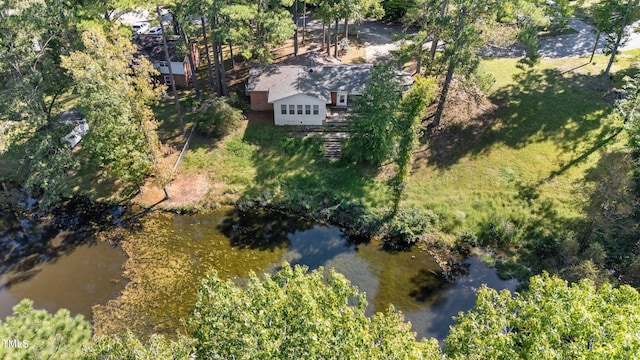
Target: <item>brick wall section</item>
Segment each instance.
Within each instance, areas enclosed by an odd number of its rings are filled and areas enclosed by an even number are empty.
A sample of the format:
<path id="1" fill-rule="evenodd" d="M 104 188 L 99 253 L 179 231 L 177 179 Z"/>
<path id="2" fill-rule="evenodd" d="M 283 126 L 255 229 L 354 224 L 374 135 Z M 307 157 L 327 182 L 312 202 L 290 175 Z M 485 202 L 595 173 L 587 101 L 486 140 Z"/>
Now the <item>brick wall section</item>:
<path id="1" fill-rule="evenodd" d="M 268 92 L 264 91 L 252 91 L 250 94 L 250 101 L 251 107 L 250 105 L 251 110 L 260 111 L 273 111 L 273 104 L 268 103 Z"/>

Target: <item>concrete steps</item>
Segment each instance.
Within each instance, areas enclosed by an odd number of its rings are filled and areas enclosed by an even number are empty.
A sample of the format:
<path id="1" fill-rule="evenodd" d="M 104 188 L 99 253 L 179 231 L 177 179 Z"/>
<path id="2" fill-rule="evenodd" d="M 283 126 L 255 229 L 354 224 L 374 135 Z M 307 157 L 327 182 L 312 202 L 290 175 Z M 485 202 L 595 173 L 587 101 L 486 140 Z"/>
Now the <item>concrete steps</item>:
<path id="1" fill-rule="evenodd" d="M 327 133 L 323 135 L 324 153 L 324 158 L 331 160 L 332 159 L 339 159 L 341 155 L 342 149 L 342 140 L 347 137 L 348 137 L 348 133 L 343 133 L 334 132 L 332 133 Z"/>

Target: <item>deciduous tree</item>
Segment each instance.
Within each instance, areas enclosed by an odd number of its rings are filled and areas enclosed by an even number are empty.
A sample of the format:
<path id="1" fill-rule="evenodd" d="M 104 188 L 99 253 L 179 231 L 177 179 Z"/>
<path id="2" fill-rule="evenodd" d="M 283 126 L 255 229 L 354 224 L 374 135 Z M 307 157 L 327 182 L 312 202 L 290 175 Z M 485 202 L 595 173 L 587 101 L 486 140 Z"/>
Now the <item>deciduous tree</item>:
<path id="1" fill-rule="evenodd" d="M 402 95 L 402 85 L 390 62 L 372 68 L 369 80 L 366 85 L 363 95 L 358 99 L 349 119 L 350 136 L 345 145 L 344 153 L 347 158 L 355 162 L 366 162 L 377 167 L 392 158 L 397 143 L 396 134 L 396 114 Z"/>
<path id="2" fill-rule="evenodd" d="M 100 27 L 88 26 L 84 31 L 82 37 L 83 50 L 73 52 L 62 60 L 63 65 L 73 76 L 77 84 L 76 88 L 80 96 L 78 103 L 86 116 L 90 129 L 83 141 L 83 147 L 88 150 L 95 165 L 104 168 L 105 174 L 121 180 L 125 184 L 136 186 L 157 169 L 156 164 L 160 158 L 159 143 L 156 132 L 157 123 L 149 105 L 160 97 L 161 87 L 154 88 L 151 79 L 151 74 L 157 73 L 147 59 L 134 57 L 135 49 L 129 37 L 114 25 L 106 34 Z"/>
<path id="3" fill-rule="evenodd" d="M 444 81 L 441 90 L 437 108 L 432 124 L 433 128 L 439 125 L 443 112 L 445 103 L 454 74 L 458 74 L 461 78 L 466 77 L 470 77 L 476 69 L 479 63 L 479 59 L 477 53 L 483 43 L 480 32 L 477 27 L 483 19 L 488 20 L 491 18 L 486 15 L 490 15 L 494 9 L 492 3 L 487 3 L 470 0 L 451 0 L 449 12 L 445 17 L 443 24 L 449 24 L 449 28 L 443 32 L 447 34 L 447 38 L 442 38 L 445 42 L 444 58 L 447 65 L 447 69 Z"/>
<path id="4" fill-rule="evenodd" d="M 564 280 L 545 274 L 531 278 L 529 289 L 513 297 L 507 289 L 499 292 L 486 287 L 480 288 L 474 310 L 459 315 L 446 340 L 445 350 L 448 358 L 455 359 L 567 359 L 571 358 L 592 359 L 630 359 L 640 357 L 640 294 L 628 285 L 615 288 L 607 284 L 597 289 L 588 279 L 569 285 Z"/>
<path id="5" fill-rule="evenodd" d="M 392 309 L 385 313 L 378 313 L 371 318 L 365 316 L 366 299 L 344 276 L 333 271 L 326 272 L 321 268 L 308 273 L 306 267 L 298 266 L 292 267 L 285 262 L 279 272 L 260 280 L 255 274 L 251 274 L 245 287 L 241 288 L 231 281 L 222 281 L 212 274 L 203 282 L 191 318 L 186 325 L 196 340 L 196 357 L 201 358 L 251 359 L 255 358 L 292 359 L 296 358 L 315 359 L 369 359 L 392 358 L 417 359 L 441 359 L 441 354 L 437 343 L 434 339 L 417 341 L 408 324 L 403 322 L 403 316 Z"/>
<path id="6" fill-rule="evenodd" d="M 437 87 L 434 78 L 427 78 L 419 76 L 414 79 L 414 83 L 412 89 L 406 93 L 400 102 L 395 125 L 398 138 L 398 152 L 395 160 L 398 166 L 398 171 L 395 177 L 397 193 L 396 207 L 400 200 L 400 197 L 410 174 L 411 167 L 413 163 L 413 152 L 417 147 L 422 118 L 427 107 L 436 96 Z"/>
<path id="7" fill-rule="evenodd" d="M 603 0 L 594 5 L 593 12 L 593 18 L 598 31 L 605 34 L 606 45 L 605 49 L 605 53 L 610 55 L 609 61 L 603 75 L 607 76 L 610 71 L 619 47 L 623 44 L 627 37 L 626 28 L 640 17 L 640 8 L 638 0 Z"/>
<path id="8" fill-rule="evenodd" d="M 71 23 L 70 15 L 59 1 L 44 0 L 28 2 L 4 1 L 0 5 L 0 119 L 15 121 L 25 120 L 34 124 L 38 127 L 45 125 L 52 127 L 52 112 L 60 95 L 70 88 L 71 82 L 70 76 L 60 65 L 60 57 L 66 54 L 72 49 L 75 36 L 75 30 Z"/>
<path id="9" fill-rule="evenodd" d="M 77 359 L 83 356 L 83 348 L 91 343 L 91 328 L 89 323 L 80 315 L 72 318 L 68 310 L 62 308 L 54 315 L 49 314 L 46 310 L 36 310 L 32 308 L 33 302 L 25 299 L 13 308 L 13 315 L 7 317 L 6 321 L 0 323 L 0 358 L 9 360 L 28 359 Z"/>

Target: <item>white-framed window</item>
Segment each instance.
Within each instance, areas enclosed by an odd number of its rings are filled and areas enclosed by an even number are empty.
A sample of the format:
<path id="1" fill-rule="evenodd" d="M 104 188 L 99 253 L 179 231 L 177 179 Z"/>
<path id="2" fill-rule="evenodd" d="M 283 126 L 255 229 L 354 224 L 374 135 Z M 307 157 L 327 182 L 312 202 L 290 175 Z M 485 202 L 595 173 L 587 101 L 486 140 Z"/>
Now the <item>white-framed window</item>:
<path id="1" fill-rule="evenodd" d="M 313 105 L 313 113 L 314 115 L 318 115 L 319 113 L 319 105 Z"/>
<path id="2" fill-rule="evenodd" d="M 295 105 L 289 105 L 289 113 L 290 115 L 294 115 L 295 113 Z"/>
<path id="3" fill-rule="evenodd" d="M 287 105 L 283 104 L 281 104 L 281 113 L 282 115 L 286 115 L 287 113 Z"/>
<path id="4" fill-rule="evenodd" d="M 159 66 L 163 67 L 167 67 L 168 66 L 168 62 L 166 61 L 159 61 Z"/>
<path id="5" fill-rule="evenodd" d="M 303 113 L 303 105 L 297 105 L 297 113 L 298 115 L 302 115 Z"/>
<path id="6" fill-rule="evenodd" d="M 164 82 L 166 85 L 170 85 L 172 84 L 171 80 L 171 76 L 169 75 L 164 75 Z"/>
<path id="7" fill-rule="evenodd" d="M 305 115 L 310 115 L 311 113 L 311 105 L 305 105 Z"/>
<path id="8" fill-rule="evenodd" d="M 347 94 L 344 92 L 338 92 L 337 97 L 338 95 L 337 104 L 337 105 L 342 106 L 346 106 L 347 104 Z"/>

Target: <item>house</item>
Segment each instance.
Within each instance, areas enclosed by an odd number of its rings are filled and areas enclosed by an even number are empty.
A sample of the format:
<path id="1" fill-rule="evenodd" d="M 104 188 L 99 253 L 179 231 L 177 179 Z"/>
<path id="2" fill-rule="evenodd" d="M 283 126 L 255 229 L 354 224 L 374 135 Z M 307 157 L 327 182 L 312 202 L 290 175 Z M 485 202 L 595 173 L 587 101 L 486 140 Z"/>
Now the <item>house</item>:
<path id="1" fill-rule="evenodd" d="M 88 132 L 89 128 L 85 116 L 80 112 L 74 109 L 72 109 L 64 112 L 59 115 L 59 123 L 74 127 L 72 130 L 61 138 L 62 141 L 67 143 L 72 148 L 76 146 L 81 140 L 84 135 Z"/>
<path id="2" fill-rule="evenodd" d="M 318 126 L 323 125 L 330 109 L 347 108 L 355 95 L 362 95 L 372 67 L 372 64 L 309 64 L 308 66 L 296 65 L 284 65 L 254 66 L 250 68 L 246 91 L 250 99 L 251 109 L 257 111 L 273 111 L 275 125 L 311 125 Z M 412 83 L 410 74 L 402 73 L 409 77 L 402 81 Z"/>
<path id="3" fill-rule="evenodd" d="M 137 56 L 143 56 L 149 60 L 160 73 L 159 81 L 166 85 L 171 85 L 171 79 L 169 71 L 169 64 L 170 64 L 176 86 L 184 88 L 189 86 L 191 79 L 190 63 L 188 58 L 186 46 L 181 50 L 182 40 L 179 36 L 167 36 L 167 42 L 170 58 L 170 62 L 166 62 L 162 35 L 150 34 L 137 34 L 133 36 L 133 42 L 138 48 Z M 188 47 L 192 54 L 195 68 L 197 68 L 199 63 L 199 50 L 196 42 L 191 42 Z"/>

